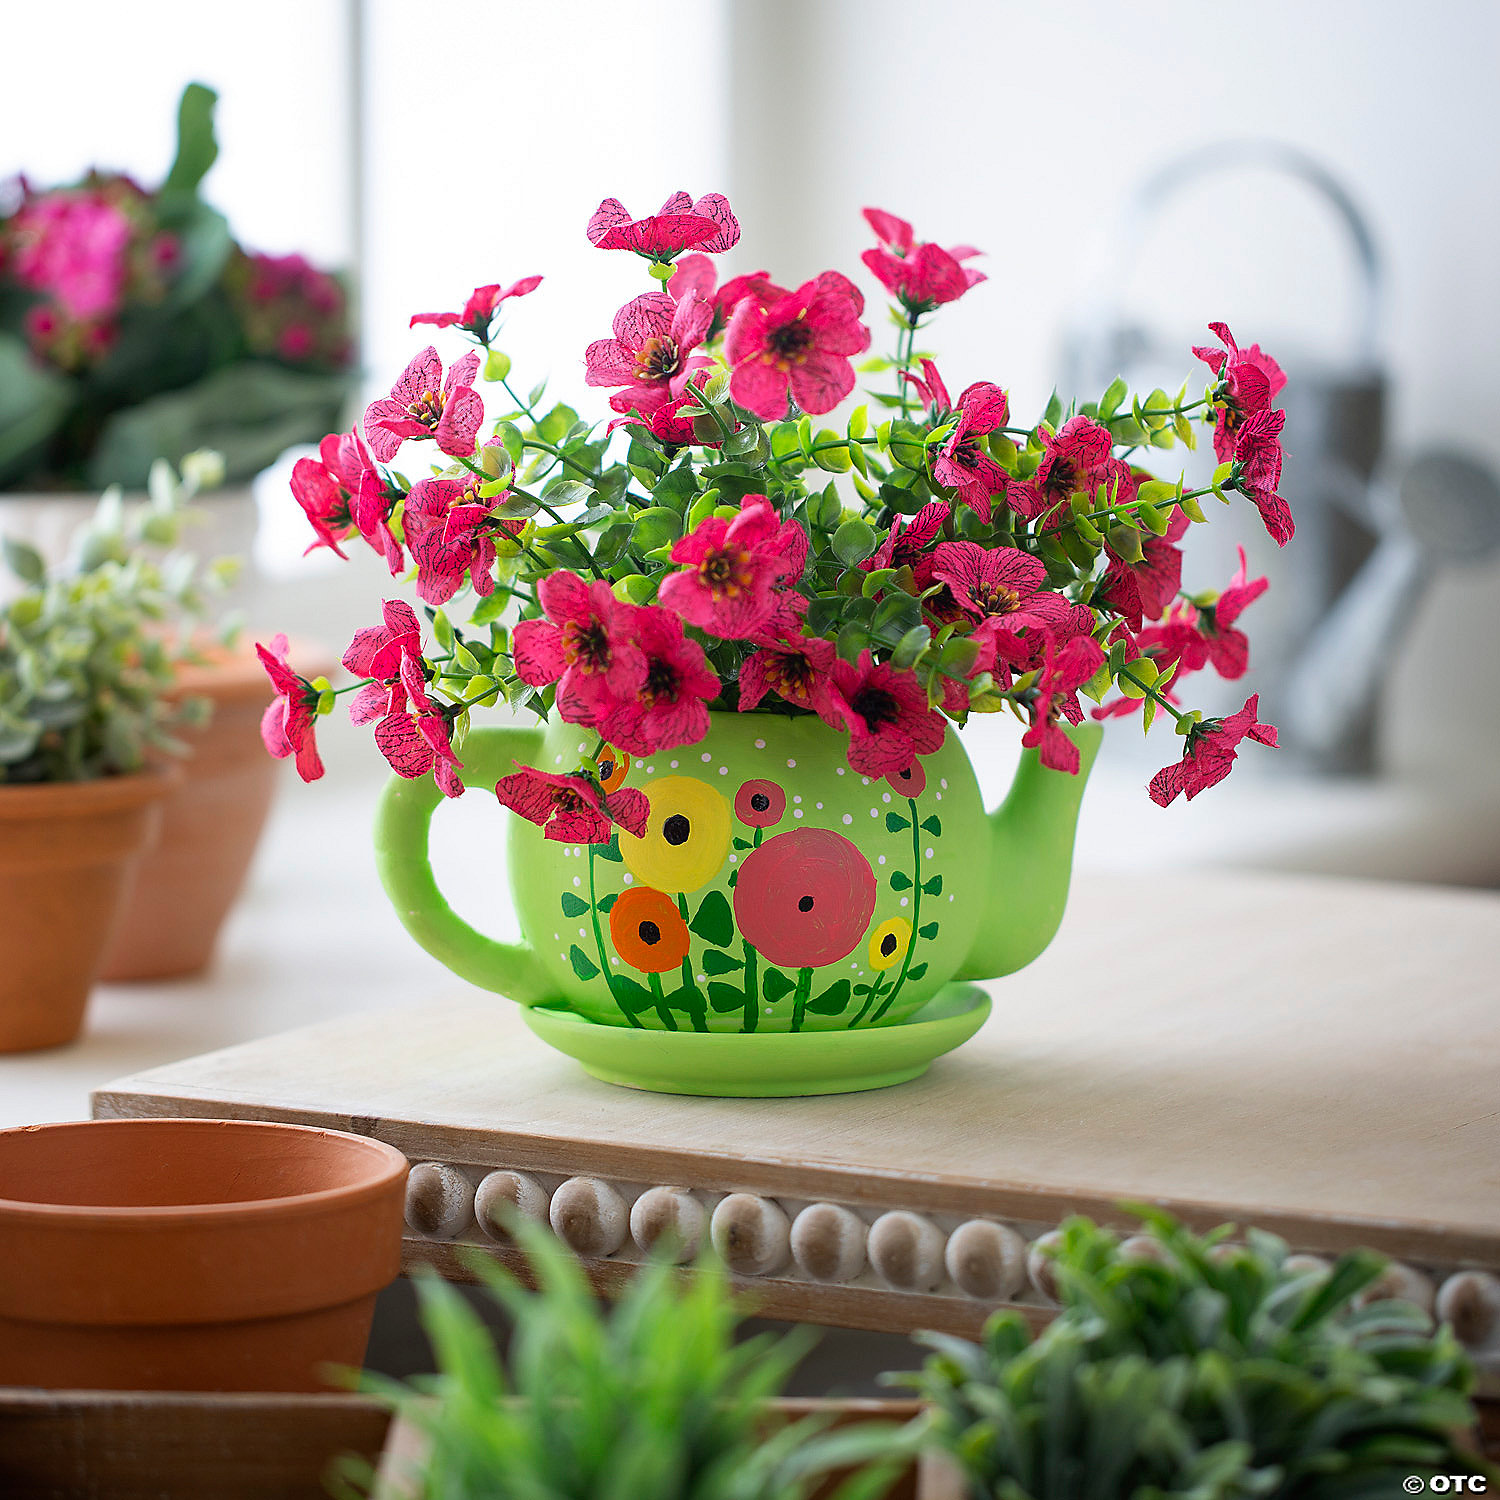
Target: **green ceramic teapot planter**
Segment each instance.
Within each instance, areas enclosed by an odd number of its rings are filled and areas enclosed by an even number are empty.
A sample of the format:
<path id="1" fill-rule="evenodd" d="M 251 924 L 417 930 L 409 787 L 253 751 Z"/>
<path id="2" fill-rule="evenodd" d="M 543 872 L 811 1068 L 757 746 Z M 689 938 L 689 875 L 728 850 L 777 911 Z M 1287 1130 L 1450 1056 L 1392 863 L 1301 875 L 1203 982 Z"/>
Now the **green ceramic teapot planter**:
<path id="1" fill-rule="evenodd" d="M 608 1080 L 674 1092 L 745 1095 L 833 1092 L 903 1081 L 974 1033 L 989 1010 L 984 991 L 954 982 L 999 977 L 1022 967 L 1046 948 L 1064 913 L 1078 806 L 1100 736 L 1095 725 L 1071 731 L 1083 755 L 1079 776 L 1044 769 L 1028 750 L 1002 808 L 986 816 L 972 768 L 956 731 L 902 777 L 877 782 L 848 769 L 846 739 L 815 718 L 717 712 L 703 741 L 637 760 L 621 755 L 605 765 L 607 787 L 639 787 L 651 805 L 643 837 L 618 830 L 609 845 L 563 844 L 522 819 L 511 820 L 508 847 L 511 890 L 525 943 L 505 944 L 479 934 L 452 911 L 435 881 L 428 858 L 428 826 L 441 795 L 431 779 L 390 781 L 375 826 L 379 873 L 402 921 L 421 945 L 463 978 L 522 1003 L 534 1030 Z M 518 763 L 564 772 L 594 751 L 595 736 L 555 718 L 544 727 L 477 729 L 463 747 L 465 785 L 489 789 Z"/>

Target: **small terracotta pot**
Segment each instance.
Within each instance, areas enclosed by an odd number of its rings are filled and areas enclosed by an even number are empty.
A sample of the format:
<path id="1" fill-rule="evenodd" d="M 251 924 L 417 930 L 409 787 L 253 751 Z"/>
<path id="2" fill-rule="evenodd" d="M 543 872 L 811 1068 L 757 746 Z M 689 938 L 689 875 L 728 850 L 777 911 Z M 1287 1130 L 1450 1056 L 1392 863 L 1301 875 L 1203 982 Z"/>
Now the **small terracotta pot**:
<path id="1" fill-rule="evenodd" d="M 184 779 L 164 805 L 161 835 L 153 849 L 136 867 L 122 918 L 107 952 L 101 977 L 110 982 L 161 979 L 198 973 L 209 965 L 220 928 L 241 891 L 273 799 L 280 767 L 266 752 L 259 735 L 259 722 L 272 693 L 266 674 L 252 653 L 225 654 L 207 664 L 178 668 L 174 699 L 204 696 L 213 701 L 213 716 L 205 728 L 178 732 L 192 751 L 181 763 Z"/>
<path id="2" fill-rule="evenodd" d="M 0 1053 L 60 1045 L 74 1039 L 81 1029 L 86 1005 L 122 904 L 131 863 L 157 834 L 160 802 L 180 780 L 173 768 L 83 782 L 0 786 Z"/>
<path id="3" fill-rule="evenodd" d="M 361 1364 L 377 1294 L 399 1271 L 406 1158 L 397 1149 L 365 1137 L 273 1123 L 163 1119 L 82 1122 L 0 1131 L 0 1385 L 139 1390 L 307 1391 L 323 1388 L 322 1366 Z"/>

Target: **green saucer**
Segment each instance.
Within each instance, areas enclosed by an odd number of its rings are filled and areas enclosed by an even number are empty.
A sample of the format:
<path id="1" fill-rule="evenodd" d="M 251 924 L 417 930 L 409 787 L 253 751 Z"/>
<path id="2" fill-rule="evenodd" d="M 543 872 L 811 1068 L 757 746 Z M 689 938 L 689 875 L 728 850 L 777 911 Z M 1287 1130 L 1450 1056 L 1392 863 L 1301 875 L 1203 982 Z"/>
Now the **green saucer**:
<path id="1" fill-rule="evenodd" d="M 948 984 L 925 1007 L 900 1024 L 858 1030 L 793 1033 L 704 1033 L 640 1029 L 602 1025 L 566 1011 L 538 1006 L 522 1012 L 530 1029 L 550 1046 L 579 1062 L 590 1075 L 606 1082 L 654 1092 L 719 1097 L 778 1097 L 840 1093 L 880 1088 L 909 1081 L 922 1075 L 933 1061 L 971 1038 L 990 1014 L 990 996 L 976 985 Z"/>

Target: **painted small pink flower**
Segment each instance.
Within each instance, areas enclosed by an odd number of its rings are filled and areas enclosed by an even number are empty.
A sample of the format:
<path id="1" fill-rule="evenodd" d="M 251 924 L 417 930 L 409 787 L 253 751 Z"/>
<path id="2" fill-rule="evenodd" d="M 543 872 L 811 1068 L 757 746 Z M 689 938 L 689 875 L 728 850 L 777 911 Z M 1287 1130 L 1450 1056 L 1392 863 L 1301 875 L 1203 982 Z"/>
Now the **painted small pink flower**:
<path id="1" fill-rule="evenodd" d="M 1237 714 L 1221 720 L 1205 720 L 1189 731 L 1185 753 L 1180 761 L 1159 771 L 1148 786 L 1152 801 L 1165 808 L 1180 794 L 1185 794 L 1189 800 L 1225 778 L 1233 767 L 1241 742 L 1247 738 L 1271 747 L 1278 745 L 1275 727 L 1258 722 L 1258 695 L 1252 695 Z"/>
<path id="2" fill-rule="evenodd" d="M 503 502 L 503 494 L 484 501 L 477 494 L 477 481 L 431 477 L 417 482 L 408 495 L 403 520 L 407 545 L 417 569 L 416 588 L 420 597 L 429 604 L 441 605 L 453 597 L 468 578 L 477 594 L 487 596 L 494 591 L 493 569 L 496 559 L 490 513 Z"/>
<path id="3" fill-rule="evenodd" d="M 617 198 L 604 199 L 587 224 L 587 237 L 597 248 L 627 250 L 665 264 L 687 249 L 719 254 L 733 247 L 740 239 L 740 227 L 723 194 L 707 194 L 695 201 L 685 191 L 672 194 L 656 215 L 634 220 Z"/>
<path id="4" fill-rule="evenodd" d="M 786 809 L 786 793 L 777 783 L 764 779 L 751 779 L 743 783 L 737 792 L 734 805 L 737 817 L 748 826 L 759 828 L 771 827 L 782 820 Z"/>
<path id="5" fill-rule="evenodd" d="M 476 435 L 484 414 L 482 398 L 471 388 L 478 372 L 479 354 L 472 350 L 450 368 L 445 379 L 438 352 L 430 346 L 414 357 L 394 386 L 389 397 L 372 403 L 365 412 L 364 425 L 368 444 L 377 459 L 387 462 L 394 458 L 403 440 L 433 438 L 445 454 L 469 458 L 474 452 Z"/>
<path id="6" fill-rule="evenodd" d="M 1093 493 L 1111 478 L 1131 484 L 1129 470 L 1123 464 L 1112 467 L 1112 441 L 1108 428 L 1082 415 L 1069 419 L 1055 434 L 1043 425 L 1039 430 L 1046 451 L 1031 480 L 1010 484 L 1006 501 L 1018 513 L 1031 520 L 1060 510 L 1075 492 Z"/>
<path id="7" fill-rule="evenodd" d="M 886 290 L 901 301 L 910 311 L 919 313 L 955 300 L 986 278 L 984 274 L 961 263 L 982 252 L 966 244 L 945 249 L 931 242 L 917 243 L 910 223 L 885 211 L 868 207 L 863 214 L 881 244 L 862 253 L 863 262 Z"/>
<path id="8" fill-rule="evenodd" d="M 500 803 L 544 829 L 544 837 L 567 843 L 607 844 L 616 824 L 637 837 L 644 834 L 650 808 L 644 792 L 625 787 L 607 795 L 589 776 L 552 774 L 516 763 L 517 771 L 499 779 L 494 790 Z"/>
<path id="9" fill-rule="evenodd" d="M 667 291 L 680 302 L 692 290 L 711 305 L 712 317 L 706 338 L 710 342 L 722 333 L 734 309 L 743 298 L 754 296 L 763 306 L 787 295 L 787 291 L 774 283 L 764 270 L 733 277 L 719 287 L 714 263 L 704 254 L 689 254 L 677 261 L 673 275 L 667 284 Z"/>
<path id="10" fill-rule="evenodd" d="M 740 711 L 749 711 L 758 707 L 768 693 L 774 693 L 786 702 L 813 712 L 833 727 L 842 728 L 844 724 L 842 709 L 832 691 L 831 676 L 836 653 L 833 643 L 820 637 L 800 636 L 754 652 L 741 663 L 738 680 Z"/>
<path id="11" fill-rule="evenodd" d="M 399 677 L 406 696 L 406 709 L 389 713 L 377 723 L 373 734 L 379 749 L 398 776 L 414 780 L 432 771 L 437 785 L 445 797 L 456 798 L 465 790 L 458 774 L 462 767 L 451 746 L 452 720 L 429 698 L 421 657 L 407 654 L 400 660 Z"/>
<path id="12" fill-rule="evenodd" d="M 942 745 L 945 733 L 944 717 L 928 705 L 926 689 L 914 674 L 874 660 L 869 651 L 863 651 L 855 664 L 835 659 L 831 674 L 835 701 L 851 737 L 846 759 L 853 770 L 870 778 L 884 778 L 911 765 L 918 754 L 932 754 Z"/>
<path id="13" fill-rule="evenodd" d="M 807 533 L 794 521 L 782 522 L 764 496 L 747 496 L 733 521 L 710 514 L 672 547 L 672 560 L 682 566 L 663 580 L 657 593 L 662 604 L 676 611 L 684 620 L 722 639 L 761 638 L 769 622 L 780 613 L 781 595 L 800 576 L 808 548 Z"/>
<path id="14" fill-rule="evenodd" d="M 900 770 L 888 774 L 886 780 L 895 791 L 909 798 L 916 798 L 924 792 L 927 782 L 926 772 L 920 760 L 913 760 L 910 765 Z"/>
<path id="15" fill-rule="evenodd" d="M 504 289 L 497 283 L 474 288 L 461 311 L 412 315 L 409 327 L 426 324 L 444 328 L 456 325 L 483 341 L 488 342 L 491 324 L 496 313 L 506 300 L 530 294 L 542 283 L 542 275 L 533 275 L 521 279 Z"/>
<path id="16" fill-rule="evenodd" d="M 261 737 L 269 754 L 279 759 L 294 757 L 297 771 L 304 783 L 320 778 L 325 771 L 315 743 L 316 706 L 320 696 L 318 690 L 291 669 L 288 659 L 288 642 L 285 634 L 277 634 L 268 646 L 256 643 L 257 656 L 268 674 L 277 695 L 266 709 L 261 722 Z"/>
<path id="17" fill-rule="evenodd" d="M 594 704 L 604 699 L 618 703 L 631 702 L 644 683 L 646 668 L 644 653 L 633 636 L 635 620 L 634 608 L 617 600 L 607 581 L 586 582 L 575 574 L 563 570 L 540 578 L 536 590 L 546 618 L 518 621 L 511 635 L 516 675 L 534 687 L 557 683 L 560 713 L 573 722 L 589 722 Z"/>
<path id="18" fill-rule="evenodd" d="M 1214 449 L 1220 463 L 1235 459 L 1236 435 L 1241 424 L 1256 414 L 1267 410 L 1275 397 L 1286 385 L 1286 376 L 1276 361 L 1264 353 L 1257 343 L 1242 351 L 1225 323 L 1218 322 L 1208 325 L 1226 348 L 1194 346 L 1191 352 L 1210 367 L 1220 382 L 1213 400 L 1216 414 Z"/>
<path id="19" fill-rule="evenodd" d="M 877 888 L 870 862 L 851 841 L 830 830 L 803 826 L 778 834 L 744 857 L 734 888 L 734 913 L 741 935 L 770 963 L 794 969 L 823 967 L 845 958 L 863 937 L 875 907 Z"/>
<path id="20" fill-rule="evenodd" d="M 718 696 L 722 688 L 700 644 L 684 636 L 680 619 L 669 610 L 656 606 L 635 607 L 628 628 L 644 661 L 643 679 L 630 701 L 596 699 L 590 724 L 621 749 L 640 756 L 702 740 L 711 725 L 707 704 Z"/>
<path id="21" fill-rule="evenodd" d="M 1234 456 L 1236 464 L 1244 467 L 1237 473 L 1236 481 L 1257 507 L 1267 531 L 1279 546 L 1285 546 L 1295 533 L 1295 525 L 1288 504 L 1276 491 L 1280 481 L 1282 462 L 1280 435 L 1286 418 L 1283 411 L 1264 410 L 1246 419 L 1235 437 Z"/>
<path id="22" fill-rule="evenodd" d="M 725 356 L 733 368 L 730 391 L 736 401 L 766 421 L 786 416 L 788 392 L 805 413 L 819 414 L 831 411 L 855 386 L 855 372 L 849 357 L 867 350 L 871 331 L 860 321 L 864 297 L 848 279 L 831 270 L 766 304 L 750 294 L 740 300 L 729 322 L 725 340 Z"/>
<path id="23" fill-rule="evenodd" d="M 636 409 L 650 412 L 683 395 L 691 372 L 712 363 L 691 353 L 705 338 L 712 318 L 712 307 L 692 290 L 680 302 L 664 291 L 637 297 L 620 309 L 614 318 L 612 339 L 594 341 L 585 352 L 587 385 L 624 388 L 611 397 L 611 407 L 620 412 Z"/>

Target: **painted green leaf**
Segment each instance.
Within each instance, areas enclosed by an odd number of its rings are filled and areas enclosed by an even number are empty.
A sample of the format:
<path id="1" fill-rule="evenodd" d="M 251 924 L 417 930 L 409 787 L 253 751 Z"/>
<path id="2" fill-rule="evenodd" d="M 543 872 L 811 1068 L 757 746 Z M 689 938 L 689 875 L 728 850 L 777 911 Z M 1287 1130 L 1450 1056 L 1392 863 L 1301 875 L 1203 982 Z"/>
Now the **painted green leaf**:
<path id="1" fill-rule="evenodd" d="M 936 921 L 921 926 L 918 930 L 919 936 L 925 940 L 931 941 L 937 937 L 939 929 L 939 925 Z"/>
<path id="2" fill-rule="evenodd" d="M 597 904 L 599 912 L 606 914 L 610 911 L 619 898 L 618 893 L 610 893 L 599 899 Z"/>
<path id="3" fill-rule="evenodd" d="M 637 1013 L 651 1007 L 655 1002 L 649 991 L 636 982 L 623 975 L 612 975 L 609 981 L 612 992 L 617 1000 L 631 1013 Z"/>
<path id="4" fill-rule="evenodd" d="M 730 888 L 732 888 L 737 884 L 738 870 L 735 870 L 730 873 L 727 883 Z"/>
<path id="5" fill-rule="evenodd" d="M 942 829 L 940 819 L 935 815 L 923 820 L 921 824 L 922 829 L 926 830 L 935 837 L 941 837 Z"/>
<path id="6" fill-rule="evenodd" d="M 916 982 L 922 979 L 926 973 L 929 966 L 924 962 L 914 966 L 908 971 L 907 978 L 908 982 Z"/>
<path id="7" fill-rule="evenodd" d="M 840 979 L 821 994 L 808 1000 L 808 1009 L 820 1015 L 837 1015 L 847 1008 L 851 999 L 851 987 L 848 979 Z"/>
<path id="8" fill-rule="evenodd" d="M 588 902 L 572 892 L 564 891 L 561 896 L 561 905 L 563 913 L 569 917 L 577 917 L 586 913 L 589 909 Z"/>
<path id="9" fill-rule="evenodd" d="M 712 974 L 723 974 L 741 970 L 744 966 L 742 960 L 714 949 L 706 949 L 703 955 L 702 962 L 705 972 Z"/>
<path id="10" fill-rule="evenodd" d="M 941 875 L 935 875 L 923 883 L 921 889 L 924 894 L 936 896 L 941 893 L 943 883 Z"/>
<path id="11" fill-rule="evenodd" d="M 765 999 L 773 1004 L 795 992 L 796 986 L 793 980 L 776 968 L 767 968 L 764 975 L 762 988 Z"/>
<path id="12" fill-rule="evenodd" d="M 888 831 L 895 832 L 908 828 L 910 824 L 908 819 L 894 812 L 887 812 L 885 820 L 885 825 Z"/>
<path id="13" fill-rule="evenodd" d="M 753 847 L 750 841 L 737 836 L 732 840 L 733 846 L 736 850 L 747 850 Z"/>
<path id="14" fill-rule="evenodd" d="M 912 884 L 911 878 L 904 871 L 896 870 L 891 873 L 889 883 L 894 890 L 905 890 L 911 888 Z"/>
<path id="15" fill-rule="evenodd" d="M 709 1002 L 715 1013 L 723 1014 L 742 1009 L 744 1002 L 743 991 L 729 984 L 717 981 L 709 981 L 707 986 Z"/>
<path id="16" fill-rule="evenodd" d="M 576 975 L 583 980 L 588 980 L 597 976 L 600 971 L 577 944 L 573 944 L 569 952 L 569 960 Z"/>
<path id="17" fill-rule="evenodd" d="M 619 850 L 618 833 L 615 833 L 608 843 L 595 846 L 595 852 L 600 859 L 612 862 L 621 862 L 622 858 Z"/>
<path id="18" fill-rule="evenodd" d="M 717 890 L 711 890 L 703 897 L 696 914 L 689 926 L 690 931 L 710 942 L 724 947 L 733 940 L 735 931 L 732 913 L 728 902 L 723 893 Z"/>

